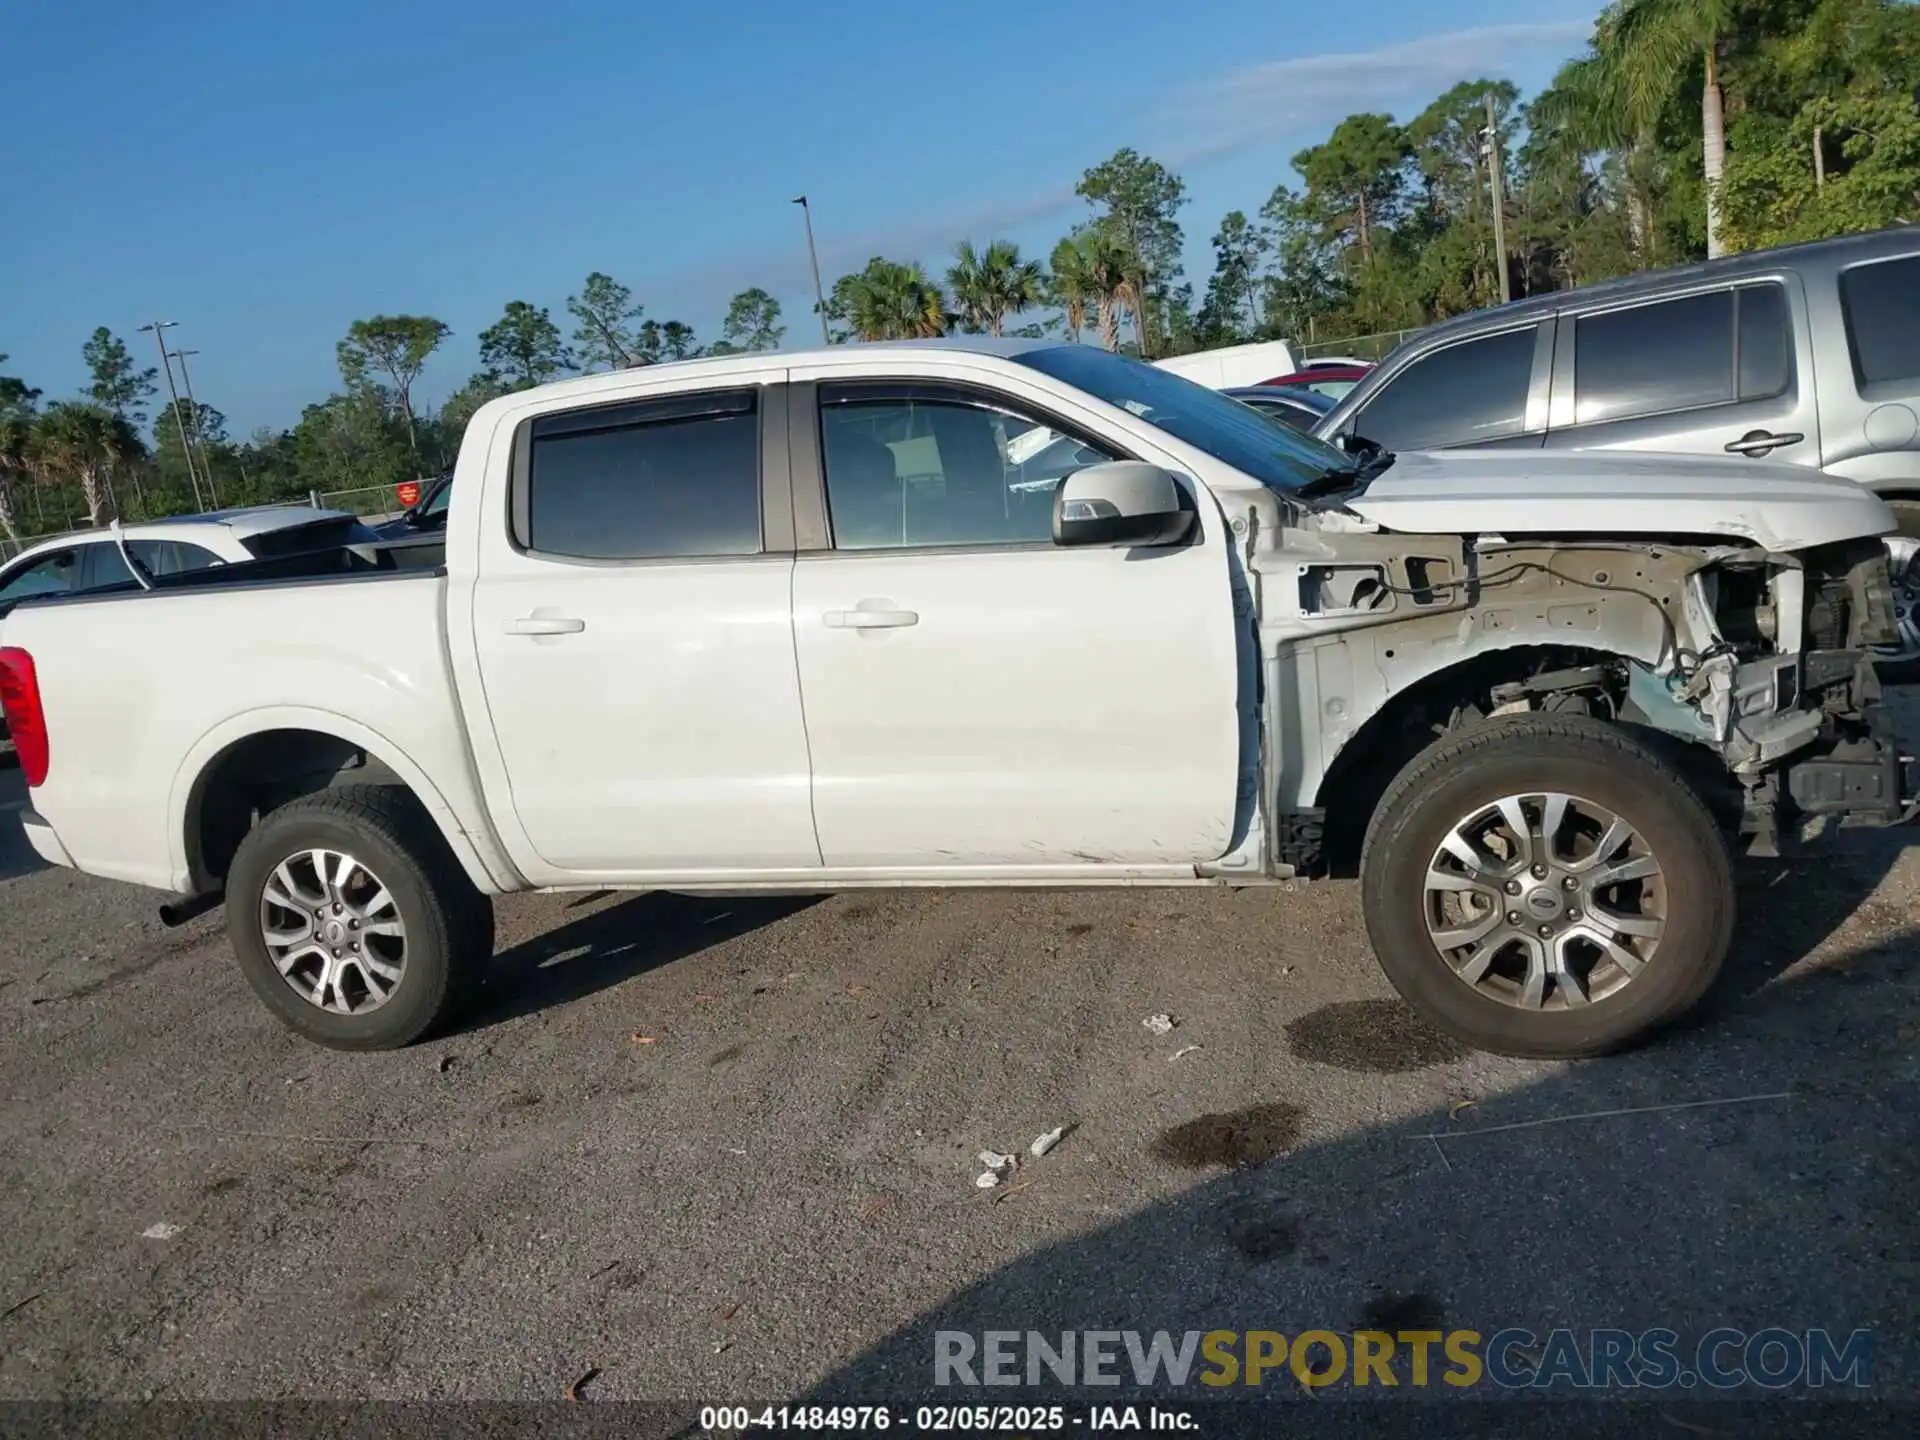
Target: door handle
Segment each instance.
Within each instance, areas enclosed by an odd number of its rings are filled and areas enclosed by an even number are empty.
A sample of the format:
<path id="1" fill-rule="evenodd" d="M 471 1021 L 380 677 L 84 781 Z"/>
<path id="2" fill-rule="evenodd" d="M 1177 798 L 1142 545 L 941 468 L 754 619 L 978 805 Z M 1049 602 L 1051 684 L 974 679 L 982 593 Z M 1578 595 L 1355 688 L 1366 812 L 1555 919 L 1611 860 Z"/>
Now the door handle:
<path id="1" fill-rule="evenodd" d="M 862 600 L 854 609 L 826 611 L 822 617 L 826 627 L 846 629 L 874 629 L 906 627 L 916 625 L 920 619 L 916 611 L 891 608 L 892 602 L 884 600 Z"/>
<path id="2" fill-rule="evenodd" d="M 516 635 L 545 636 L 578 633 L 585 629 L 585 621 L 578 618 L 541 615 L 535 614 L 508 620 L 505 627 L 507 633 Z"/>
<path id="3" fill-rule="evenodd" d="M 1751 456 L 1764 456 L 1777 447 L 1801 443 L 1806 437 L 1799 433 L 1771 433 L 1764 430 L 1755 430 L 1734 441 L 1726 443 L 1725 452 Z"/>

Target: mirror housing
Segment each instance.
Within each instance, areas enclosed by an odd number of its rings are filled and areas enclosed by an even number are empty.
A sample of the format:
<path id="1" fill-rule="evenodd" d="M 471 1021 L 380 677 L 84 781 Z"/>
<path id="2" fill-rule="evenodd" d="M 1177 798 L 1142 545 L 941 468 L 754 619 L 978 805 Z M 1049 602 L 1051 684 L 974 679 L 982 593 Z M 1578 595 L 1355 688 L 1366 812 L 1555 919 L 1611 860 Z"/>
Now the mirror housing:
<path id="1" fill-rule="evenodd" d="M 1111 461 L 1092 465 L 1066 476 L 1054 493 L 1053 542 L 1061 546 L 1119 546 L 1144 547 L 1177 545 L 1187 539 L 1198 516 L 1173 475 L 1158 466 L 1138 461 Z"/>

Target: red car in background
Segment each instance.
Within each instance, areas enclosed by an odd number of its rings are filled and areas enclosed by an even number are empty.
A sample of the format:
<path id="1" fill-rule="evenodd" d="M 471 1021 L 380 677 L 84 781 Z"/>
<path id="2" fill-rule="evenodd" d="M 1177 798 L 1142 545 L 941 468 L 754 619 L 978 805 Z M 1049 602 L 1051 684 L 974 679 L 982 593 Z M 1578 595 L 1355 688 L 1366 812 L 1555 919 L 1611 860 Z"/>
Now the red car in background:
<path id="1" fill-rule="evenodd" d="M 1356 387 L 1374 367 L 1372 363 L 1314 362 L 1301 370 L 1261 382 L 1262 386 L 1305 388 L 1337 400 Z"/>

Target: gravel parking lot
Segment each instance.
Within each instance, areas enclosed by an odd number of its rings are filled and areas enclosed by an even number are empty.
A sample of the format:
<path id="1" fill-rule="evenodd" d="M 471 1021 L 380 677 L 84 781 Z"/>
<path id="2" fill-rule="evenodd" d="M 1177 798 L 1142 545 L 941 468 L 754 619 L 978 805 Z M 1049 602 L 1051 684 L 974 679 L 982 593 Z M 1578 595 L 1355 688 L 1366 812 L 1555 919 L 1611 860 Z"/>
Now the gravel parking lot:
<path id="1" fill-rule="evenodd" d="M 1901 835 L 1850 835 L 1834 855 L 1747 870 L 1738 950 L 1705 1016 L 1637 1054 L 1568 1067 L 1468 1055 L 1411 1021 L 1368 956 L 1353 886 L 1338 882 L 1246 892 L 862 894 L 808 902 L 551 895 L 506 900 L 484 1009 L 462 1033 L 403 1053 L 351 1057 L 306 1046 L 268 1019 L 229 960 L 216 915 L 169 933 L 147 893 L 39 866 L 10 824 L 0 824 L 0 1398 L 558 1397 L 591 1369 L 583 1398 L 767 1402 L 809 1393 L 884 1398 L 925 1388 L 935 1329 L 1530 1327 L 1873 1329 L 1875 1391 L 1917 1399 L 1920 1014 L 1915 1011 L 1920 858 Z M 1062 1123 L 1068 1138 L 995 1192 L 974 1188 L 980 1149 L 1015 1150 Z M 25 795 L 13 771 L 0 775 L 7 820 Z M 1557 1122 L 1564 1117 L 1679 1103 L 1698 1107 Z M 1155 1011 L 1178 1019 L 1164 1037 L 1141 1026 Z"/>

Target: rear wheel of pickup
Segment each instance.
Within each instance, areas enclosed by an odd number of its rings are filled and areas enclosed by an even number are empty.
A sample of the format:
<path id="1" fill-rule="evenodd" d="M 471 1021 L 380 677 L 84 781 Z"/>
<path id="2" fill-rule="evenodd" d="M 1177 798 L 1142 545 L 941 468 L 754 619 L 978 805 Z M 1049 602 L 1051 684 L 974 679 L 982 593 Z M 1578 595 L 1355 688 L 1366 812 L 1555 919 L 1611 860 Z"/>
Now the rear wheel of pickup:
<path id="1" fill-rule="evenodd" d="M 1618 1049 L 1691 1007 L 1708 989 L 1729 947 L 1736 900 L 1727 848 L 1705 804 L 1677 769 L 1629 733 L 1585 716 L 1526 715 L 1494 720 L 1436 742 L 1407 766 L 1390 786 L 1370 824 L 1362 861 L 1362 891 L 1369 936 L 1390 982 L 1429 1022 L 1481 1050 L 1535 1058 L 1573 1058 Z"/>
<path id="2" fill-rule="evenodd" d="M 230 938 L 244 974 L 260 998 L 289 1028 L 330 1049 L 369 1050 L 403 1047 L 449 1022 L 469 998 L 493 945 L 491 904 L 468 880 L 428 816 L 409 793 L 395 786 L 340 787 L 300 799 L 266 815 L 241 843 L 228 873 L 226 900 Z"/>

